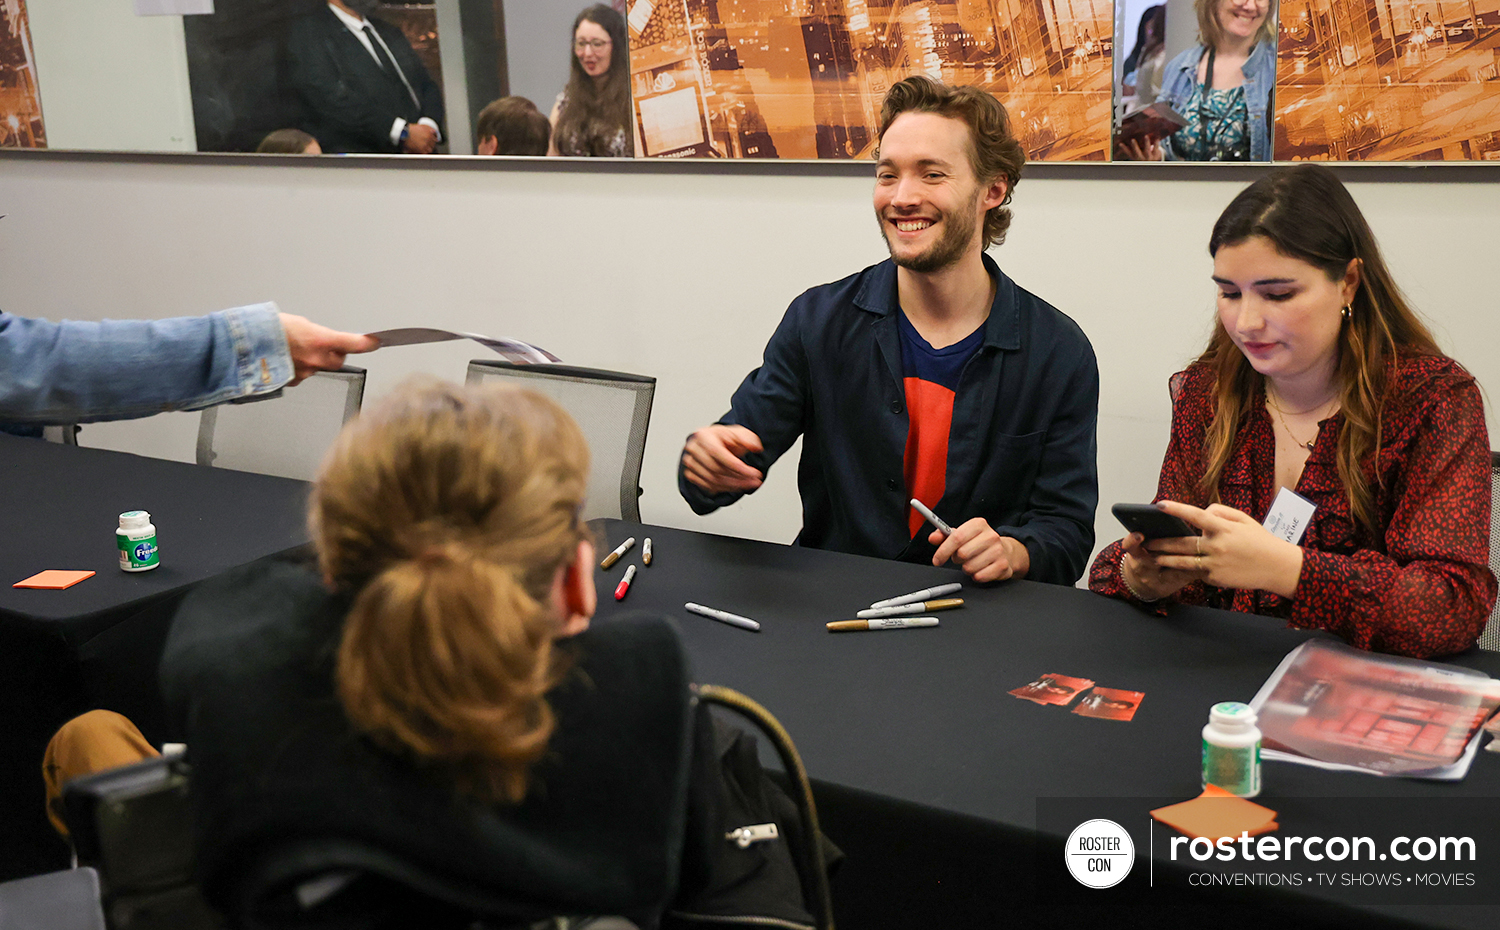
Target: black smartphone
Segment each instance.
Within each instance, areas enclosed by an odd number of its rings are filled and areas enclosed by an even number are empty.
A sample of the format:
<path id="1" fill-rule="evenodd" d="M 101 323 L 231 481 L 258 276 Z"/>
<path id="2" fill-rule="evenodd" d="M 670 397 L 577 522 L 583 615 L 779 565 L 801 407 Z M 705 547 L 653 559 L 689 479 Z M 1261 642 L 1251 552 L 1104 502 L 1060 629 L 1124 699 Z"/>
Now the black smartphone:
<path id="1" fill-rule="evenodd" d="M 1196 536 L 1200 534 L 1196 528 L 1179 518 L 1162 511 L 1152 504 L 1139 504 L 1117 503 L 1112 506 L 1112 513 L 1130 532 L 1139 533 L 1147 540 L 1174 537 Z"/>

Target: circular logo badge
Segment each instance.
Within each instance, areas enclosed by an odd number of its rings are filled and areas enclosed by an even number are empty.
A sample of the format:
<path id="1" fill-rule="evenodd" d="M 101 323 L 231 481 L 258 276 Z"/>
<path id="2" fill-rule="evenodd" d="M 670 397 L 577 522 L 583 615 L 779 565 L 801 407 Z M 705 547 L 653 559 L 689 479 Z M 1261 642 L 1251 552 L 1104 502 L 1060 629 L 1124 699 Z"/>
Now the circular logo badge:
<path id="1" fill-rule="evenodd" d="M 1065 849 L 1065 860 L 1070 874 L 1081 884 L 1098 889 L 1111 887 L 1124 879 L 1131 871 L 1135 856 L 1133 841 L 1125 829 L 1115 822 L 1105 819 L 1093 819 L 1080 824 L 1069 837 Z"/>

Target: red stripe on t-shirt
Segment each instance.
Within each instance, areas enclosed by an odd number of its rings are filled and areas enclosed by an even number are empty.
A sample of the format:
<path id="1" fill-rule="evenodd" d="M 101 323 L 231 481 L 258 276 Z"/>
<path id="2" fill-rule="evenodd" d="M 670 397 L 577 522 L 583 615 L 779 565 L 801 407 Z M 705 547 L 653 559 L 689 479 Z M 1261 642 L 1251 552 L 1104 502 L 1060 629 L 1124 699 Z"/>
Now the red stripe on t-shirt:
<path id="1" fill-rule="evenodd" d="M 904 461 L 904 475 L 909 495 L 933 508 L 942 497 L 945 489 L 946 463 L 955 392 L 938 384 L 908 376 L 904 381 L 909 426 Z M 921 529 L 925 518 L 908 506 L 910 531 L 914 538 Z"/>

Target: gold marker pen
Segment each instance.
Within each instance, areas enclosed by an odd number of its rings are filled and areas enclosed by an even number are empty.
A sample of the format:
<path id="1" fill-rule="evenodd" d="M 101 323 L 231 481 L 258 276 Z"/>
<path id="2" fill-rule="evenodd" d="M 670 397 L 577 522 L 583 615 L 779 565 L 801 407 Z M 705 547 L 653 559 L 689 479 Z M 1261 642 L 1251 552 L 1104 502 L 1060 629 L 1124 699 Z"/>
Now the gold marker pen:
<path id="1" fill-rule="evenodd" d="M 863 619 L 902 616 L 919 614 L 926 611 L 950 609 L 963 606 L 964 602 L 963 598 L 948 598 L 905 605 L 879 608 L 870 608 L 857 612 L 856 617 Z"/>
<path id="2" fill-rule="evenodd" d="M 837 632 L 935 627 L 939 626 L 939 619 L 935 617 L 893 617 L 835 621 L 825 624 L 830 632 Z"/>
<path id="3" fill-rule="evenodd" d="M 631 536 L 605 557 L 601 563 L 601 568 L 606 570 L 613 566 L 636 542 L 635 537 Z"/>
<path id="4" fill-rule="evenodd" d="M 645 566 L 650 566 L 652 562 L 652 541 L 650 537 L 646 537 L 643 542 L 642 561 Z"/>

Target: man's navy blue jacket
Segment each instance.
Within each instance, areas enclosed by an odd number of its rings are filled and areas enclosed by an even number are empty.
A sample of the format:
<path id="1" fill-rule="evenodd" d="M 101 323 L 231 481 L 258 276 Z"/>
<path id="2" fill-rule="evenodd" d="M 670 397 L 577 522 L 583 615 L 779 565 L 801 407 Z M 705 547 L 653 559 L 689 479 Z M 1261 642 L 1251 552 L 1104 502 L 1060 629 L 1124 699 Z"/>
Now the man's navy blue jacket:
<path id="1" fill-rule="evenodd" d="M 744 379 L 720 423 L 742 425 L 759 435 L 765 452 L 744 456 L 748 464 L 765 472 L 802 434 L 804 441 L 798 479 L 804 511 L 799 545 L 915 562 L 929 562 L 935 550 L 926 540 L 930 527 L 910 537 L 904 463 L 908 426 L 897 320 L 896 266 L 888 260 L 841 281 L 808 290 L 793 302 L 765 349 L 763 364 Z M 1031 563 L 1028 579 L 1070 585 L 1081 576 L 1094 543 L 1093 522 L 1097 499 L 1096 433 L 1099 380 L 1096 358 L 1087 337 L 1070 318 L 1012 282 L 986 254 L 983 263 L 997 285 L 982 345 L 966 365 L 954 400 L 944 496 L 932 509 L 951 526 L 981 516 L 1000 533 L 1025 543 Z M 739 493 L 710 495 L 686 480 L 679 465 L 679 491 L 697 513 L 704 514 L 737 501 Z"/>

